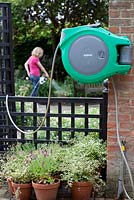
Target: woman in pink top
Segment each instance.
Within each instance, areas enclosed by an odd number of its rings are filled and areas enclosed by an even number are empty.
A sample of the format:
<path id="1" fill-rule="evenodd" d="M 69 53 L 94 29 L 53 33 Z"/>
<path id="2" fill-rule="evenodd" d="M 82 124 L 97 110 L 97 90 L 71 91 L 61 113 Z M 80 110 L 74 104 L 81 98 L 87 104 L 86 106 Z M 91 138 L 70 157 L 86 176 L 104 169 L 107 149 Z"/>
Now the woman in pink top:
<path id="1" fill-rule="evenodd" d="M 40 72 L 42 71 L 44 74 L 44 76 L 48 78 L 49 76 L 47 72 L 41 63 L 39 59 L 43 56 L 43 49 L 39 47 L 35 47 L 32 52 L 31 55 L 24 65 L 28 76 L 32 82 L 33 87 L 32 89 L 31 96 L 36 96 L 38 95 L 39 87 Z"/>

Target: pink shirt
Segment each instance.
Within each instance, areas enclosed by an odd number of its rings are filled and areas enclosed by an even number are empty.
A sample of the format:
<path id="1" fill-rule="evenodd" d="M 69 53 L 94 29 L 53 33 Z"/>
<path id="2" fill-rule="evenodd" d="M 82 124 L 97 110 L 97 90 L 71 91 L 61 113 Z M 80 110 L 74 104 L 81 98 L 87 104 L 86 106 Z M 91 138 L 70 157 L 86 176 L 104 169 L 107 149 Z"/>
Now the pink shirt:
<path id="1" fill-rule="evenodd" d="M 35 56 L 31 56 L 28 61 L 29 66 L 30 70 L 30 75 L 39 76 L 40 76 L 40 67 L 39 69 L 37 62 L 38 64 L 39 58 Z"/>

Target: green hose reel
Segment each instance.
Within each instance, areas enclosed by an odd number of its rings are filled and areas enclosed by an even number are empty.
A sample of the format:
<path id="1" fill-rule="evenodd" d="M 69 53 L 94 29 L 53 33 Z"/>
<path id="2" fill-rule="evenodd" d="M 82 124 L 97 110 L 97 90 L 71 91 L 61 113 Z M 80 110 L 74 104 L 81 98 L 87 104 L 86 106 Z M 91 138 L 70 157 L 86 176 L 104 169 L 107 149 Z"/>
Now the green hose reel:
<path id="1" fill-rule="evenodd" d="M 130 70 L 131 64 L 131 44 L 129 39 L 125 36 L 118 36 L 102 28 L 96 24 L 88 25 L 71 28 L 67 28 L 62 30 L 61 37 L 59 45 L 62 53 L 62 61 L 65 69 L 71 77 L 78 81 L 82 83 L 94 83 L 101 82 L 105 79 L 115 74 L 126 74 Z"/>

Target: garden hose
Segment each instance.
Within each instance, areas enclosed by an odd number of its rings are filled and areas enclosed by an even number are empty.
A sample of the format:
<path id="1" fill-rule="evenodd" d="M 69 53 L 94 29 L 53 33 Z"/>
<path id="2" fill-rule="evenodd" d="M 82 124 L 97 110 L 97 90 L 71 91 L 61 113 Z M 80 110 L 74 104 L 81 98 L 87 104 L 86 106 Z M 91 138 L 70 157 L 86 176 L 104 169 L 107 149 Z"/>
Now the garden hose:
<path id="1" fill-rule="evenodd" d="M 47 103 L 46 112 L 42 120 L 37 129 L 31 132 L 27 132 L 22 130 L 17 126 L 13 120 L 13 118 L 12 118 L 9 110 L 8 101 L 8 95 L 6 95 L 6 109 L 10 120 L 16 129 L 20 132 L 24 134 L 28 134 L 26 133 L 32 134 L 36 133 L 43 125 L 46 119 L 49 108 L 51 96 L 52 82 L 53 74 L 54 70 L 55 62 L 56 57 L 59 46 L 59 44 L 58 44 L 54 53 L 52 64 L 51 73 L 49 80 L 50 80 L 49 87 L 48 99 Z"/>
<path id="2" fill-rule="evenodd" d="M 112 82 L 114 93 L 115 100 L 116 116 L 116 128 L 117 140 L 120 150 L 121 154 L 125 164 L 128 171 L 129 176 L 131 184 L 133 197 L 132 199 L 128 194 L 125 188 L 124 184 L 124 180 L 122 180 L 122 184 L 124 192 L 127 198 L 132 200 L 133 199 L 134 199 L 134 184 L 131 171 L 126 158 L 124 152 L 123 147 L 122 149 L 122 144 L 120 140 L 119 127 L 119 123 L 118 108 L 117 93 L 115 87 L 114 81 L 112 77 Z"/>

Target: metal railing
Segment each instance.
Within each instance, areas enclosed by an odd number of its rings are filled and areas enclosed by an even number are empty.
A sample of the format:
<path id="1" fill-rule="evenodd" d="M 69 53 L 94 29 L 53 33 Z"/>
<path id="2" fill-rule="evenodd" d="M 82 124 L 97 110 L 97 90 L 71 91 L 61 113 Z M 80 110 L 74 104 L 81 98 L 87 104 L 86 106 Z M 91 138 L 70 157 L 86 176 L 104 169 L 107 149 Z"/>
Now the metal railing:
<path id="1" fill-rule="evenodd" d="M 12 118 L 15 124 L 22 130 L 26 132 L 26 134 L 17 131 L 8 116 L 6 108 L 6 96 L 0 96 L 0 113 L 1 111 L 0 120 L 0 151 L 6 151 L 8 146 L 16 142 L 23 142 L 21 143 L 30 142 L 34 142 L 35 144 L 47 142 L 53 142 L 55 141 L 65 143 L 76 135 L 78 134 L 82 134 L 86 135 L 92 133 L 99 133 L 100 137 L 105 141 L 107 137 L 107 91 L 105 90 L 102 97 L 96 98 L 78 98 L 58 97 L 60 98 L 51 97 L 51 99 L 47 115 L 44 123 L 38 131 L 33 134 L 29 132 L 36 130 L 41 122 L 44 118 L 47 106 L 48 98 L 44 97 L 32 97 L 8 96 L 8 102 L 9 110 Z"/>

